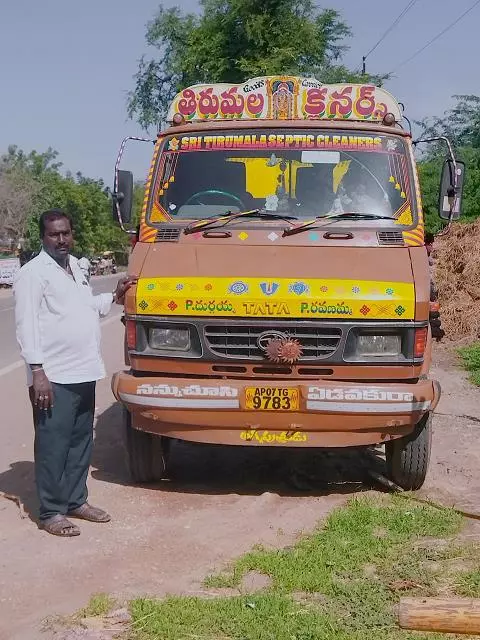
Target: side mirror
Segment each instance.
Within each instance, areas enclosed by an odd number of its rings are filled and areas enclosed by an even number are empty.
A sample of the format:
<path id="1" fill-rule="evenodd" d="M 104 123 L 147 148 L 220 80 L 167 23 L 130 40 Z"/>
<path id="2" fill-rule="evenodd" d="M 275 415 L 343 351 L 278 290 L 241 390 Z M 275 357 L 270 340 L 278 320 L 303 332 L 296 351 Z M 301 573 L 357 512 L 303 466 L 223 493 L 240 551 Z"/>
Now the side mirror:
<path id="1" fill-rule="evenodd" d="M 132 172 L 123 170 L 117 170 L 114 189 L 112 196 L 113 200 L 113 217 L 116 222 L 118 222 L 118 210 L 119 210 L 122 223 L 130 223 L 132 216 L 133 190 L 133 176 Z"/>
<path id="2" fill-rule="evenodd" d="M 460 218 L 462 205 L 465 166 L 464 162 L 456 161 L 456 168 L 451 158 L 444 161 L 440 188 L 439 211 L 440 218 L 451 221 Z"/>

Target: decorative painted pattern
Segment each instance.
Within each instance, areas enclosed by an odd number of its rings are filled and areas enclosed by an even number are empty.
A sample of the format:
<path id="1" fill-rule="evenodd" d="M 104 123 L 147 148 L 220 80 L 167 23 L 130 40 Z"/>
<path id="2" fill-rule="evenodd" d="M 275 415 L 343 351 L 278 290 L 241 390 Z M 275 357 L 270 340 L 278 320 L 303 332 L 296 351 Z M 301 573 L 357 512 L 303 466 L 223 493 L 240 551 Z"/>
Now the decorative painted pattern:
<path id="1" fill-rule="evenodd" d="M 415 229 L 403 232 L 403 237 L 406 245 L 411 246 L 424 246 L 424 235 L 425 229 L 422 202 L 419 179 L 412 146 L 410 142 L 408 145 L 411 163 L 413 168 L 414 182 L 418 216 L 418 223 Z"/>
<path id="2" fill-rule="evenodd" d="M 137 314 L 148 314 L 186 316 L 284 317 L 299 318 L 310 318 L 413 319 L 415 311 L 415 296 L 413 283 L 344 280 L 269 278 L 218 278 L 185 277 L 181 278 L 140 278 L 137 287 Z"/>

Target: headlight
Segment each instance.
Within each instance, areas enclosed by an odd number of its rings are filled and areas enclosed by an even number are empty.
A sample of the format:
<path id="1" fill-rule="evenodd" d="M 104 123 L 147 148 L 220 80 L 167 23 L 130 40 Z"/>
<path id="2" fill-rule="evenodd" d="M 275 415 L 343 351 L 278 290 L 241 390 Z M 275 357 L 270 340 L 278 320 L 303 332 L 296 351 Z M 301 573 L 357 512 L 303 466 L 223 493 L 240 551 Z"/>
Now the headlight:
<path id="1" fill-rule="evenodd" d="M 149 344 L 152 349 L 165 350 L 187 351 L 191 349 L 190 330 L 188 329 L 157 328 L 151 328 L 149 332 Z"/>
<path id="2" fill-rule="evenodd" d="M 396 357 L 402 354 L 401 335 L 371 335 L 365 334 L 357 336 L 356 355 L 360 357 Z"/>

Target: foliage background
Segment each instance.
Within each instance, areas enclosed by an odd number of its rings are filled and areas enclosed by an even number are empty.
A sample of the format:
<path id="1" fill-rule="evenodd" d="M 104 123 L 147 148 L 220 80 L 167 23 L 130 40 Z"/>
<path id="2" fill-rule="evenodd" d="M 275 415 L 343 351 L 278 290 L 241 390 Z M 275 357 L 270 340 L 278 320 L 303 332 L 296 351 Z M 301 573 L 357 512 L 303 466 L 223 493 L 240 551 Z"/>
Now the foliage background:
<path id="1" fill-rule="evenodd" d="M 105 250 L 111 250 L 121 254 L 125 252 L 128 246 L 128 237 L 113 221 L 111 200 L 108 189 L 102 180 L 97 180 L 86 177 L 79 173 L 62 175 L 57 151 L 50 149 L 43 153 L 31 152 L 27 154 L 13 145 L 0 159 L 0 238 L 4 246 L 16 245 L 23 240 L 24 249 L 36 251 L 40 248 L 40 240 L 38 230 L 38 218 L 43 211 L 52 208 L 60 208 L 69 212 L 73 219 L 75 238 L 75 254 L 93 256 Z M 135 187 L 134 205 L 135 209 L 135 223 L 140 213 L 144 187 L 138 183 Z"/>

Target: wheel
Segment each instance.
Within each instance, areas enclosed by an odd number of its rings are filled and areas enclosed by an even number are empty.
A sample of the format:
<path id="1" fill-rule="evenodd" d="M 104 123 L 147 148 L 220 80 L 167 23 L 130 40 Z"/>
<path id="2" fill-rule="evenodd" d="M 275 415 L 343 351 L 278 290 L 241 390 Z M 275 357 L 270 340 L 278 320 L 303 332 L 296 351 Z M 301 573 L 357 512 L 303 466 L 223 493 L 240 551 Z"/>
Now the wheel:
<path id="1" fill-rule="evenodd" d="M 421 488 L 425 480 L 429 463 L 431 448 L 432 436 L 431 415 L 427 413 L 416 426 L 413 432 L 407 436 L 390 441 L 385 446 L 387 470 L 389 477 L 398 485 L 405 490 L 417 490 Z"/>
<path id="2" fill-rule="evenodd" d="M 169 444 L 168 439 L 132 428 L 131 415 L 124 407 L 123 415 L 125 442 L 127 451 L 129 471 L 133 480 L 139 483 L 148 483 L 162 480 L 165 476 L 167 458 L 169 450 Z"/>

